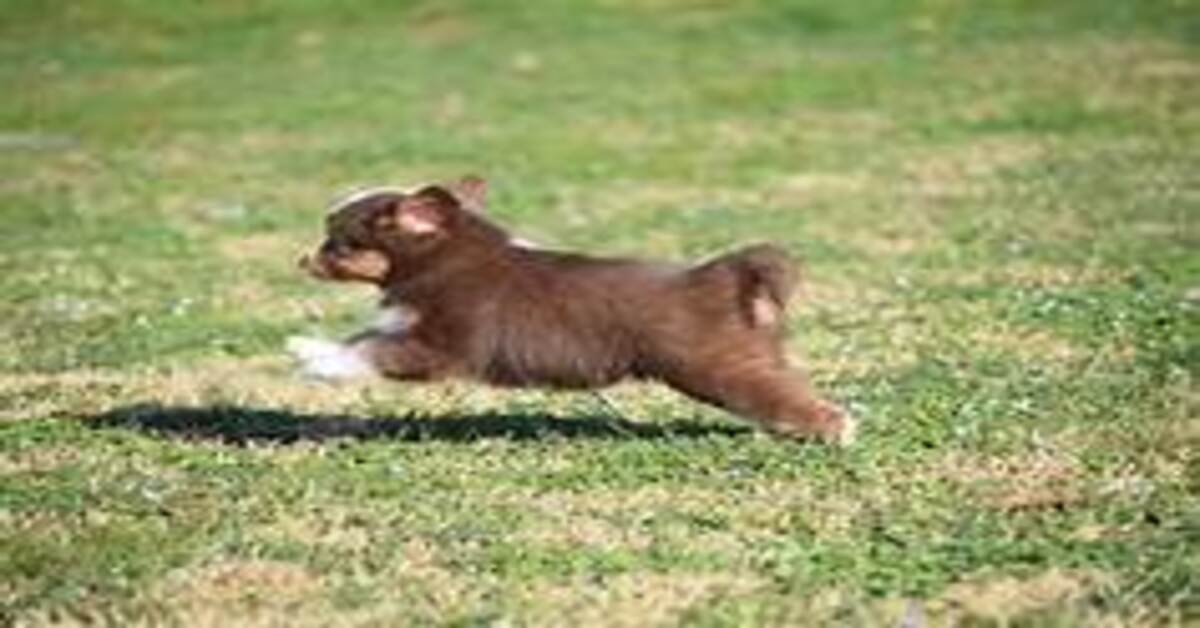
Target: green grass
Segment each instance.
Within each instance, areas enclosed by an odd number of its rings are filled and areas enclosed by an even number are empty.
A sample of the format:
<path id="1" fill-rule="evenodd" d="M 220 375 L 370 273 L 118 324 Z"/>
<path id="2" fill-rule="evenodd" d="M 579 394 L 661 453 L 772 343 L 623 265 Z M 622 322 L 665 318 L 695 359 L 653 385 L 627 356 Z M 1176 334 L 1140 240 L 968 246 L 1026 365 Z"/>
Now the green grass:
<path id="1" fill-rule="evenodd" d="M 4 0 L 0 9 L 0 315 L 0 623 L 342 624 L 896 625 L 905 617 L 938 625 L 1154 625 L 1200 622 L 1200 59 L 1200 6 L 1194 0 L 893 2 L 619 0 L 508 2 L 45 2 Z M 323 205 L 352 185 L 413 182 L 472 171 L 492 179 L 492 214 L 531 239 L 600 252 L 688 259 L 768 237 L 805 257 L 809 286 L 794 311 L 792 345 L 819 383 L 865 418 L 862 442 L 845 452 L 779 441 L 655 386 L 614 389 L 623 419 L 589 396 L 370 383 L 330 386 L 295 379 L 280 344 L 289 333 L 346 334 L 371 315 L 372 294 L 306 281 L 291 262 L 318 238 Z"/>

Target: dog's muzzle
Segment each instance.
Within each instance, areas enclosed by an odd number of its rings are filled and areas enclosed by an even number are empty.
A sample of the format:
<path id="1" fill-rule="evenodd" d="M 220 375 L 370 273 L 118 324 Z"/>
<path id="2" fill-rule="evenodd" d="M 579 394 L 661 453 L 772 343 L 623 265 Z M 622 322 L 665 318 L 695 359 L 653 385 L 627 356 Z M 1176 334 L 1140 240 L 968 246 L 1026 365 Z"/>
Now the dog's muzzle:
<path id="1" fill-rule="evenodd" d="M 329 279 L 330 275 L 328 270 L 325 265 L 320 262 L 315 256 L 305 254 L 300 257 L 297 262 L 297 266 L 302 270 L 314 277 L 320 279 Z"/>

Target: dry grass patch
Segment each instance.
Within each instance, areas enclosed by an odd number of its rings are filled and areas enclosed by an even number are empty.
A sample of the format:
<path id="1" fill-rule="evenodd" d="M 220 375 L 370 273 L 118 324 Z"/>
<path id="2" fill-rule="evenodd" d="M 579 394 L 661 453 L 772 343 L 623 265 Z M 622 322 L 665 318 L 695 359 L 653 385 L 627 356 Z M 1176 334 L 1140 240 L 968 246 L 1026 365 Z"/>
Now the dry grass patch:
<path id="1" fill-rule="evenodd" d="M 372 535 L 365 515 L 337 506 L 283 515 L 270 524 L 257 529 L 257 534 L 268 539 L 289 543 L 297 542 L 309 546 L 323 546 L 354 553 L 368 548 L 372 542 Z M 278 463 L 279 457 L 272 451 L 269 458 Z"/>
<path id="2" fill-rule="evenodd" d="M 793 108 L 787 113 L 786 122 L 792 131 L 798 132 L 814 144 L 831 142 L 842 143 L 849 137 L 867 141 L 874 141 L 897 130 L 898 125 L 889 109 L 845 109 L 833 110 L 825 108 Z M 831 69 L 836 69 L 847 61 L 846 55 L 824 55 L 817 51 L 808 51 L 804 59 L 808 63 L 829 65 Z"/>
<path id="3" fill-rule="evenodd" d="M 894 291 L 888 291 L 861 282 L 837 281 L 832 277 L 803 277 L 798 293 L 790 307 L 799 310 L 811 308 L 825 310 L 843 310 L 851 312 L 873 312 L 888 305 L 888 302 L 898 296 Z"/>
<path id="4" fill-rule="evenodd" d="M 281 356 L 253 358 L 211 358 L 183 367 L 116 371 L 84 370 L 50 374 L 0 374 L 0 393 L 21 394 L 39 399 L 20 407 L 5 411 L 0 418 L 7 420 L 29 420 L 69 414 L 99 414 L 125 405 L 150 403 L 191 407 L 225 404 L 295 408 L 307 411 L 332 412 L 360 403 L 370 382 L 355 382 L 333 385 L 301 380 L 292 373 L 287 359 Z"/>
<path id="5" fill-rule="evenodd" d="M 203 627 L 247 626 L 321 625 L 329 621 L 329 607 L 324 598 L 325 586 L 321 577 L 296 564 L 258 559 L 225 559 L 199 568 L 181 569 L 169 574 L 147 597 L 162 605 L 168 614 L 187 625 Z"/>
<path id="6" fill-rule="evenodd" d="M 849 175 L 843 183 L 837 183 L 839 176 L 814 175 L 816 179 L 797 187 L 772 188 L 772 202 L 814 218 L 804 226 L 804 239 L 835 244 L 840 248 L 852 248 L 860 257 L 859 263 L 883 261 L 937 249 L 946 242 L 946 216 L 943 209 L 930 204 L 927 199 L 903 193 L 904 184 L 883 176 Z M 813 203 L 819 203 L 819 209 L 809 210 Z M 809 181 L 809 176 L 802 176 L 800 182 Z M 859 180 L 863 181 L 861 189 L 856 189 Z"/>
<path id="7" fill-rule="evenodd" d="M 542 582 L 524 586 L 519 595 L 523 605 L 529 607 L 531 623 L 541 625 L 622 626 L 634 627 L 676 625 L 688 609 L 726 598 L 746 595 L 763 586 L 764 582 L 760 576 L 743 573 L 629 573 L 598 580 L 581 578 L 567 582 Z"/>
<path id="8" fill-rule="evenodd" d="M 294 298 L 283 296 L 265 280 L 242 279 L 233 283 L 225 285 L 214 291 L 212 298 L 212 305 L 222 310 L 239 310 L 251 313 L 255 318 L 277 322 L 281 320 L 299 320 L 320 319 L 329 303 L 336 307 L 340 305 L 348 309 L 349 304 L 344 299 L 340 299 L 341 303 L 332 300 L 321 300 L 313 298 Z"/>
<path id="9" fill-rule="evenodd" d="M 1073 55 L 1060 53 L 1055 56 L 1073 67 L 1073 71 L 1054 73 L 1057 80 L 1067 77 L 1087 83 L 1088 106 L 1095 108 L 1106 108 L 1147 113 L 1164 120 L 1178 120 L 1181 113 L 1191 122 L 1197 119 L 1195 107 L 1186 107 L 1186 96 L 1198 94 L 1196 77 L 1200 75 L 1200 63 L 1191 50 L 1182 45 L 1164 40 L 1128 39 L 1123 41 L 1101 40 L 1091 46 L 1072 48 Z M 1183 111 L 1176 105 L 1184 105 Z"/>
<path id="10" fill-rule="evenodd" d="M 512 542 L 534 546 L 559 548 L 573 550 L 584 547 L 602 550 L 628 549 L 643 550 L 652 545 L 652 539 L 643 532 L 629 526 L 585 513 L 539 510 L 534 516 L 536 523 L 524 526 L 511 537 Z"/>
<path id="11" fill-rule="evenodd" d="M 303 253 L 307 251 L 306 242 L 293 235 L 276 232 L 267 232 L 222 239 L 218 244 L 218 249 L 221 255 L 235 263 L 264 263 L 274 266 L 295 267 L 294 261 Z"/>
<path id="12" fill-rule="evenodd" d="M 468 12 L 454 9 L 451 5 L 435 3 L 424 3 L 411 12 L 405 25 L 408 33 L 417 41 L 425 45 L 449 45 L 472 38 L 480 28 L 471 18 Z"/>
<path id="13" fill-rule="evenodd" d="M 809 172 L 797 172 L 781 178 L 768 186 L 767 191 L 768 197 L 782 202 L 808 202 L 815 196 L 821 197 L 851 195 L 866 191 L 870 186 L 870 178 L 863 172 L 838 172 L 830 171 L 822 172 L 813 171 Z"/>
<path id="14" fill-rule="evenodd" d="M 984 351 L 1001 353 L 1016 357 L 1023 362 L 1045 364 L 1064 364 L 1073 362 L 1081 357 L 1081 350 L 1063 337 L 1044 330 L 1017 328 L 1002 325 L 973 328 L 967 335 L 968 342 Z"/>
<path id="15" fill-rule="evenodd" d="M 929 604 L 930 614 L 952 626 L 968 620 L 996 621 L 1005 624 L 1012 619 L 1040 611 L 1059 611 L 1072 608 L 1081 609 L 1088 593 L 1110 585 L 1112 579 L 1103 573 L 1073 571 L 1056 568 L 1030 578 L 1019 579 L 1011 576 L 973 579 L 950 586 Z"/>
<path id="16" fill-rule="evenodd" d="M 612 150 L 648 150 L 661 149 L 670 141 L 670 137 L 659 129 L 641 120 L 629 118 L 596 117 L 583 120 L 571 131 L 582 139 L 586 139 Z"/>
<path id="17" fill-rule="evenodd" d="M 1128 270 L 1097 265 L 1069 266 L 1041 263 L 1033 261 L 1010 261 L 1003 264 L 974 270 L 951 269 L 943 271 L 932 271 L 931 281 L 939 284 L 960 287 L 994 286 L 999 285 L 1031 289 L 1050 289 L 1066 287 L 1111 285 L 1125 281 L 1129 275 Z M 1077 225 L 1071 229 L 1079 231 L 1083 228 Z"/>
<path id="18" fill-rule="evenodd" d="M 5 475 L 21 473 L 44 473 L 77 462 L 83 455 L 77 448 L 53 446 L 51 447 L 33 447 L 10 452 L 0 458 L 0 475 Z"/>
<path id="19" fill-rule="evenodd" d="M 476 573 L 457 573 L 441 559 L 439 550 L 429 540 L 414 538 L 405 543 L 399 556 L 389 561 L 387 568 L 382 572 L 374 575 L 382 594 L 356 607 L 339 610 L 336 615 L 324 617 L 316 623 L 323 625 L 401 625 L 413 623 L 444 623 L 450 618 L 468 615 L 496 601 L 491 598 L 498 585 L 492 575 Z"/>
<path id="20" fill-rule="evenodd" d="M 256 163 L 266 164 L 259 160 L 280 154 L 295 153 L 311 150 L 321 143 L 332 140 L 307 134 L 259 127 L 244 130 L 228 136 L 215 136 L 192 132 L 182 132 L 171 136 L 170 141 L 156 146 L 146 152 L 143 158 L 166 174 L 181 176 L 190 174 L 196 169 L 212 170 L 214 164 L 237 165 L 242 168 L 251 167 Z M 298 184 L 289 180 L 288 186 Z"/>
<path id="21" fill-rule="evenodd" d="M 843 239 L 843 242 L 848 244 L 868 255 L 875 257 L 885 257 L 909 255 L 931 247 L 928 239 L 891 230 L 883 230 L 872 232 L 864 230 L 853 234 Z"/>
<path id="22" fill-rule="evenodd" d="M 463 607 L 471 600 L 482 594 L 481 579 L 467 579 L 456 573 L 444 563 L 437 548 L 431 541 L 420 538 L 414 538 L 407 541 L 403 547 L 401 558 L 389 572 L 390 577 L 396 581 L 416 587 L 421 590 L 429 612 L 435 613 Z"/>
<path id="23" fill-rule="evenodd" d="M 615 215 L 640 213 L 650 209 L 679 211 L 694 210 L 699 206 L 710 207 L 717 205 L 762 205 L 765 197 L 761 191 L 717 186 L 623 180 L 609 181 L 603 188 L 591 186 L 585 188 L 561 185 L 556 191 L 558 202 L 555 210 L 566 224 L 580 226 L 595 221 L 606 220 Z"/>
<path id="24" fill-rule="evenodd" d="M 1061 509 L 1085 502 L 1089 497 L 1084 483 L 1087 478 L 1079 462 L 1064 449 L 1053 448 L 996 456 L 971 457 L 962 452 L 953 452 L 938 463 L 934 473 L 961 486 L 979 498 L 986 507 L 1004 511 L 1033 510 L 1049 508 Z"/>
<path id="25" fill-rule="evenodd" d="M 16 404 L 0 410 L 0 421 L 31 420 L 47 418 L 71 409 L 85 408 L 108 409 L 108 403 L 123 392 L 128 387 L 132 377 L 126 373 L 91 370 L 83 370 L 52 374 L 26 373 L 0 373 L 0 395 Z"/>
<path id="26" fill-rule="evenodd" d="M 559 491 L 546 492 L 529 490 L 510 493 L 497 500 L 499 505 L 534 513 L 533 522 L 521 532 L 522 537 L 558 545 L 578 543 L 601 547 L 622 547 L 642 549 L 656 542 L 671 542 L 675 537 L 692 539 L 688 547 L 738 556 L 757 539 L 776 536 L 782 531 L 804 527 L 827 539 L 840 538 L 850 534 L 866 506 L 879 507 L 892 499 L 883 491 L 865 489 L 853 498 L 837 494 L 815 494 L 812 484 L 802 481 L 762 481 L 748 487 L 651 486 L 624 490 L 606 489 L 581 492 Z M 698 529 L 692 522 L 712 519 L 718 524 Z"/>
<path id="27" fill-rule="evenodd" d="M 912 192 L 927 198 L 978 196 L 994 184 L 993 177 L 1001 171 L 1031 163 L 1045 157 L 1046 150 L 1043 144 L 1034 139 L 1006 137 L 1002 138 L 982 138 L 971 143 L 930 149 L 920 149 L 902 164 L 901 171 L 910 183 Z"/>
<path id="28" fill-rule="evenodd" d="M 104 198 L 108 196 L 114 183 L 107 175 L 105 164 L 90 151 L 70 145 L 61 150 L 41 152 L 36 158 L 23 161 L 24 168 L 14 169 L 0 176 L 0 189 L 6 193 L 38 196 L 50 192 L 69 193 L 73 200 Z M 73 203 L 73 208 L 85 207 L 88 203 Z"/>
<path id="29" fill-rule="evenodd" d="M 1164 39 L 1094 37 L 1064 45 L 1056 41 L 993 44 L 970 54 L 957 55 L 952 61 L 954 74 L 976 81 L 985 81 L 995 87 L 1013 84 L 1039 98 L 1083 98 L 1082 106 L 1093 112 L 1112 110 L 1175 118 L 1178 114 L 1174 107 L 1164 106 L 1177 101 L 1195 85 L 1190 79 L 1200 72 L 1200 64 L 1184 45 Z M 973 103 L 957 111 L 966 121 L 982 121 L 1006 113 L 1017 101 L 1000 97 Z M 990 93 L 1015 93 L 1011 90 L 990 89 Z"/>

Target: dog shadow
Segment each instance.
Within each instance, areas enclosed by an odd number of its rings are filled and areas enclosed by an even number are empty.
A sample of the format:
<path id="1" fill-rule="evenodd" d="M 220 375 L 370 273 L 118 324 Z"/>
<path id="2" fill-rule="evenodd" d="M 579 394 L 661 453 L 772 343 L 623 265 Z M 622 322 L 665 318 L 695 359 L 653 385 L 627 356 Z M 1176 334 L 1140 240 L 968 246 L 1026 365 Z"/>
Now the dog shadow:
<path id="1" fill-rule="evenodd" d="M 750 431 L 749 427 L 683 420 L 655 423 L 638 423 L 614 416 L 583 416 L 566 418 L 536 413 L 495 413 L 463 415 L 373 417 L 367 418 L 349 415 L 305 414 L 287 410 L 226 405 L 194 407 L 145 403 L 118 408 L 90 418 L 87 424 L 98 429 L 123 429 L 188 440 L 207 440 L 242 446 L 251 443 L 286 444 L 301 442 L 321 442 L 333 439 L 468 443 L 486 439 L 503 439 L 513 441 L 538 441 L 554 439 L 649 440 L 741 435 Z"/>

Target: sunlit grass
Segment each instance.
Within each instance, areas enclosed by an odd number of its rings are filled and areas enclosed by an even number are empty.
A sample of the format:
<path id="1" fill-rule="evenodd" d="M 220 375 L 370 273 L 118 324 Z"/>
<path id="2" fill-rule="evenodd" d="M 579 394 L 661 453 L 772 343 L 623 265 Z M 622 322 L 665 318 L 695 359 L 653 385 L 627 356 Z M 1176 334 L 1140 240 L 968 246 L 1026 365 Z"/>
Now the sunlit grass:
<path id="1" fill-rule="evenodd" d="M 500 3 L 160 3 L 127 0 L 50 8 L 42 2 L 6 2 L 0 30 L 0 212 L 0 622 L 172 622 L 190 625 L 459 623 L 780 625 L 1017 622 L 1041 625 L 1171 624 L 1200 614 L 1200 438 L 1196 384 L 1200 340 L 1200 76 L 1195 8 L 1188 2 L 810 3 L 639 1 Z M 819 384 L 865 419 L 862 443 L 846 452 L 770 439 L 745 424 L 653 386 L 619 386 L 603 401 L 587 395 L 495 391 L 464 384 L 422 387 L 371 382 L 334 386 L 297 380 L 280 347 L 288 333 L 347 334 L 370 317 L 375 295 L 306 281 L 292 261 L 317 238 L 324 204 L 361 184 L 406 183 L 469 172 L 492 179 L 492 216 L 538 242 L 619 254 L 692 259 L 762 238 L 785 244 L 805 260 L 806 287 L 794 310 L 791 346 Z"/>

